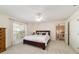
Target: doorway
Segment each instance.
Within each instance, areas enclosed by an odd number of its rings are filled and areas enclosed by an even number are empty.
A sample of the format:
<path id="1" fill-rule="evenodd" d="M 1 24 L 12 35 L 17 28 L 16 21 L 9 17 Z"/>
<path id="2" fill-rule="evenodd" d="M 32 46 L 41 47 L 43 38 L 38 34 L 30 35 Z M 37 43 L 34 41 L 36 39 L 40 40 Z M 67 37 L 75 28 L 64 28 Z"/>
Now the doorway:
<path id="1" fill-rule="evenodd" d="M 64 41 L 65 37 L 64 39 L 65 33 L 65 25 L 63 24 L 58 24 L 56 27 L 56 40 L 60 40 Z"/>

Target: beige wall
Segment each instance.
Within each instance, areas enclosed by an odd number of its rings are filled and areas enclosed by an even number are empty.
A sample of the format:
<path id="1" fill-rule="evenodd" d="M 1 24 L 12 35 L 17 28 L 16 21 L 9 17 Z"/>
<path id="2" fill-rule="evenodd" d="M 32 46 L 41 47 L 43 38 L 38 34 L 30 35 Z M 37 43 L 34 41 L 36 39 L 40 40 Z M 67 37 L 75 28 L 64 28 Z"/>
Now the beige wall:
<path id="1" fill-rule="evenodd" d="M 36 23 L 28 24 L 28 29 L 27 27 L 28 34 L 31 34 L 37 30 L 50 30 L 51 32 L 51 36 L 52 40 L 56 40 L 56 25 L 62 23 L 60 24 L 64 24 L 65 21 L 55 21 L 53 22 L 41 23 Z"/>
<path id="2" fill-rule="evenodd" d="M 11 40 L 10 37 L 11 39 L 10 30 L 10 20 L 8 18 L 10 17 L 2 14 L 0 14 L 0 27 L 6 28 L 6 47 L 9 47 L 11 44 Z"/>

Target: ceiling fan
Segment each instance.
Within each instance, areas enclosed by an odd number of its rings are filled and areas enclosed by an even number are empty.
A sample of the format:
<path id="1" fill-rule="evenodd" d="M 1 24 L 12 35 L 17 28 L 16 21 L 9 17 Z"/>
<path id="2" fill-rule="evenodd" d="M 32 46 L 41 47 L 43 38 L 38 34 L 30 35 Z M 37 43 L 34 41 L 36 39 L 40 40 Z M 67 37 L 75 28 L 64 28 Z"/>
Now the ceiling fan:
<path id="1" fill-rule="evenodd" d="M 43 18 L 42 12 L 41 14 L 40 12 L 36 14 L 36 21 L 41 21 Z"/>

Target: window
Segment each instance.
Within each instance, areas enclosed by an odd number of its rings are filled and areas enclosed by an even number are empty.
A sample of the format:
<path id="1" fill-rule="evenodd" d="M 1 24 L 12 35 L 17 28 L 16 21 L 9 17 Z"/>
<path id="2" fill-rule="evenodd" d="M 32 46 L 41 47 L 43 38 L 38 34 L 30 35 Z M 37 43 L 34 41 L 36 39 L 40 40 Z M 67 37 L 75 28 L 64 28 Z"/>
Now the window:
<path id="1" fill-rule="evenodd" d="M 25 24 L 23 23 L 17 22 L 13 22 L 13 36 L 14 44 L 21 41 L 22 39 L 25 35 Z"/>

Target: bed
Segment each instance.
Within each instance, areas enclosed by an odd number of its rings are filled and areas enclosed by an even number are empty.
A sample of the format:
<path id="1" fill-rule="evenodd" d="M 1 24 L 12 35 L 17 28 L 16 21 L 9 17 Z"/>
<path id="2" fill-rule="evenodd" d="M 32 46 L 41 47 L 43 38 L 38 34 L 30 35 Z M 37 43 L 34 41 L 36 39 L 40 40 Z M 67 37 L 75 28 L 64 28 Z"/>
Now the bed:
<path id="1" fill-rule="evenodd" d="M 23 44 L 28 44 L 36 46 L 42 48 L 44 50 L 45 50 L 50 40 L 50 31 L 44 30 L 38 30 L 37 32 L 36 30 L 36 35 L 32 35 L 26 36 L 23 38 Z"/>

